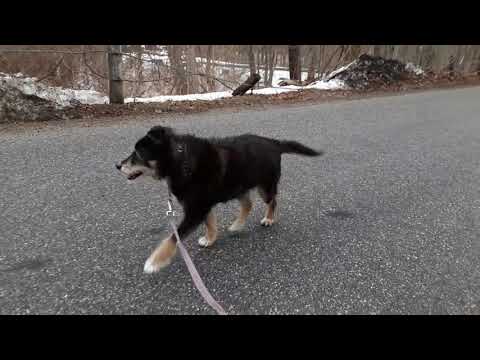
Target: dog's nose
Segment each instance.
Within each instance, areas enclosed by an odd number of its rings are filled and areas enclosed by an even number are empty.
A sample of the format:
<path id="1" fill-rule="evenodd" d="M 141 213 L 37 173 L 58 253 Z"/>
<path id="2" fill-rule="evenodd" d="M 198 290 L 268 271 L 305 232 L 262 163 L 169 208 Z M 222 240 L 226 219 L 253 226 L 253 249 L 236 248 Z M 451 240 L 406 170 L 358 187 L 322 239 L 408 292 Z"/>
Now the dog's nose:
<path id="1" fill-rule="evenodd" d="M 120 170 L 122 166 L 121 164 L 115 164 L 115 167 L 118 169 L 116 170 Z"/>

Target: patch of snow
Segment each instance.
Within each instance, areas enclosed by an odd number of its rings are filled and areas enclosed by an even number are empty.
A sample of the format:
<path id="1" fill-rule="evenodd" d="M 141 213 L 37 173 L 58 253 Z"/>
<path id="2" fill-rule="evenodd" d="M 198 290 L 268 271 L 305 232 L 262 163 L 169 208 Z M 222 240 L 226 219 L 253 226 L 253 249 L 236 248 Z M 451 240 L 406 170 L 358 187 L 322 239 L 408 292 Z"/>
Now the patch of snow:
<path id="1" fill-rule="evenodd" d="M 333 80 L 326 81 L 322 80 L 318 81 L 316 81 L 306 86 L 305 88 L 311 89 L 328 90 L 332 90 L 345 89 L 348 87 L 345 83 L 344 81 L 337 79 L 331 79 Z"/>
<path id="2" fill-rule="evenodd" d="M 217 92 L 198 94 L 176 95 L 165 95 L 157 96 L 146 98 L 126 98 L 124 102 L 128 103 L 136 102 L 141 103 L 159 102 L 172 101 L 181 101 L 204 100 L 214 100 L 226 97 L 231 97 L 231 92 L 223 91 L 225 92 Z"/>
<path id="3" fill-rule="evenodd" d="M 172 101 L 176 101 L 211 100 L 215 100 L 219 99 L 232 97 L 232 91 L 224 91 L 220 92 L 216 92 L 196 94 L 176 95 L 172 95 L 158 96 L 147 98 L 126 98 L 124 102 L 128 103 L 136 102 L 140 103 L 161 102 Z M 301 89 L 301 87 L 284 87 L 280 88 L 270 88 L 256 89 L 252 92 L 255 94 L 261 94 L 266 95 L 277 94 L 285 92 L 294 91 Z M 246 92 L 250 94 L 250 91 Z"/>
<path id="4" fill-rule="evenodd" d="M 180 101 L 209 100 L 214 100 L 232 97 L 231 91 L 224 91 L 220 92 L 215 92 L 198 94 L 176 95 L 157 96 L 148 98 L 129 98 L 125 99 L 126 103 L 138 102 L 139 103 L 162 102 L 169 101 Z M 253 94 L 262 95 L 268 95 L 277 94 L 305 89 L 310 89 L 333 90 L 347 88 L 343 81 L 334 79 L 334 80 L 328 82 L 324 81 L 318 81 L 304 87 L 300 86 L 293 86 L 293 85 L 281 87 L 274 87 L 258 89 L 254 89 Z M 250 90 L 246 93 L 249 94 Z"/>
<path id="5" fill-rule="evenodd" d="M 412 72 L 416 75 L 422 75 L 424 74 L 424 70 L 420 67 L 421 66 L 415 65 L 411 62 L 410 62 L 405 65 L 405 69 L 410 72 Z"/>

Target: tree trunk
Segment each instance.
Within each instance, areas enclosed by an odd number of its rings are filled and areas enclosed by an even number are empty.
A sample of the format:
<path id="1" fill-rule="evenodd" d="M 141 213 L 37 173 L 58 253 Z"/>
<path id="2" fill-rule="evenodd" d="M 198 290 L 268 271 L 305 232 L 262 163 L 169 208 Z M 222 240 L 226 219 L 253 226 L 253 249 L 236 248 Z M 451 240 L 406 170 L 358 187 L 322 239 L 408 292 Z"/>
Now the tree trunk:
<path id="1" fill-rule="evenodd" d="M 206 69 L 206 74 L 209 76 L 206 81 L 207 83 L 207 88 L 208 92 L 215 91 L 215 82 L 213 78 L 210 77 L 215 75 L 214 74 L 214 63 L 213 65 L 214 57 L 213 45 L 208 45 L 207 49 L 206 60 L 207 58 Z"/>
<path id="2" fill-rule="evenodd" d="M 250 76 L 254 75 L 256 72 L 255 59 L 253 49 L 253 45 L 249 45 L 248 48 L 248 54 L 250 70 Z"/>
<path id="3" fill-rule="evenodd" d="M 476 72 L 478 76 L 479 74 L 480 76 L 480 46 L 478 45 L 473 45 L 473 50 L 471 63 L 470 67 L 469 72 Z"/>
<path id="4" fill-rule="evenodd" d="M 173 80 L 173 85 L 170 94 L 187 94 L 187 87 L 185 70 L 181 58 L 181 46 L 177 45 L 170 45 L 167 49 Z"/>
<path id="5" fill-rule="evenodd" d="M 273 78 L 274 73 L 276 64 L 276 55 L 275 51 L 271 45 L 270 48 L 270 55 L 268 61 L 269 74 L 267 82 L 267 86 L 272 86 Z"/>
<path id="6" fill-rule="evenodd" d="M 425 45 L 423 51 L 423 58 L 421 66 L 424 70 L 428 71 L 432 69 L 433 61 L 434 61 L 435 53 L 432 45 Z"/>
<path id="7" fill-rule="evenodd" d="M 258 74 L 259 72 L 260 74 L 261 66 L 260 52 L 261 52 L 257 47 L 256 56 L 256 62 Z"/>
<path id="8" fill-rule="evenodd" d="M 423 45 L 418 45 L 416 46 L 415 63 L 419 65 L 422 63 L 423 57 Z"/>
<path id="9" fill-rule="evenodd" d="M 350 49 L 349 61 L 352 61 L 356 59 L 360 56 L 361 50 L 361 46 L 359 45 L 352 45 L 351 44 Z"/>
<path id="10" fill-rule="evenodd" d="M 397 45 L 397 56 L 398 60 L 399 60 L 406 63 L 409 61 L 407 59 L 408 45 Z"/>
<path id="11" fill-rule="evenodd" d="M 133 96 L 135 97 L 139 97 L 143 94 L 140 90 L 142 85 L 143 77 L 143 61 L 141 60 L 134 59 L 136 63 L 135 64 L 135 76 L 138 81 L 137 83 L 134 83 L 133 88 Z M 136 55 L 139 59 L 142 59 L 143 52 L 143 48 L 140 47 Z"/>
<path id="12" fill-rule="evenodd" d="M 316 68 L 316 67 L 318 60 L 318 53 L 319 47 L 314 45 L 310 46 L 310 63 L 308 71 L 307 79 L 307 83 L 313 82 L 315 78 Z"/>
<path id="13" fill-rule="evenodd" d="M 296 80 L 300 81 L 301 79 L 301 69 L 300 50 L 300 46 L 298 45 L 289 45 L 288 47 L 289 59 L 289 65 L 290 79 L 292 80 Z"/>
<path id="14" fill-rule="evenodd" d="M 480 51 L 477 47 L 477 54 L 475 58 L 476 62 L 475 66 L 474 64 L 474 69 L 476 70 L 477 76 L 480 76 Z M 479 47 L 478 45 L 475 46 Z"/>
<path id="15" fill-rule="evenodd" d="M 189 44 L 186 48 L 186 57 L 187 79 L 187 94 L 196 93 L 199 91 L 199 78 L 197 69 L 195 57 L 195 46 Z"/>
<path id="16" fill-rule="evenodd" d="M 263 45 L 260 51 L 260 60 L 263 66 L 263 71 L 264 69 L 263 75 L 263 79 L 264 87 L 268 86 L 266 84 L 268 77 L 268 71 L 266 57 L 267 59 L 266 53 L 267 55 L 267 46 L 265 45 Z"/>
<path id="17" fill-rule="evenodd" d="M 324 74 L 322 72 L 324 55 L 325 53 L 325 45 L 319 45 L 318 54 L 318 74 L 320 78 L 323 78 Z"/>

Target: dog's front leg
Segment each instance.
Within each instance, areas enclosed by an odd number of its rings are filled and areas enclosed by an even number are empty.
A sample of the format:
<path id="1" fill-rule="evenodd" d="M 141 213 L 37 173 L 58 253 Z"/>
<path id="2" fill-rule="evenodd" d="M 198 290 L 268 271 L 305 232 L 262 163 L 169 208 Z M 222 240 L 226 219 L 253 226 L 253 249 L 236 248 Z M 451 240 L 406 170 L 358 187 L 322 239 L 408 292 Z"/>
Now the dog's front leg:
<path id="1" fill-rule="evenodd" d="M 208 247 L 213 245 L 217 238 L 217 223 L 216 216 L 214 210 L 215 209 L 211 209 L 206 218 L 205 224 L 206 226 L 206 234 L 198 240 L 199 245 L 203 247 Z"/>
<path id="2" fill-rule="evenodd" d="M 147 260 L 144 266 L 144 273 L 153 273 L 158 271 L 169 264 L 176 253 L 177 243 L 176 236 L 173 234 L 163 240 L 160 244 L 153 252 Z M 193 211 L 185 209 L 185 216 L 178 228 L 178 233 L 182 241 L 198 226 L 204 221 L 210 209 L 204 209 L 200 211 Z"/>

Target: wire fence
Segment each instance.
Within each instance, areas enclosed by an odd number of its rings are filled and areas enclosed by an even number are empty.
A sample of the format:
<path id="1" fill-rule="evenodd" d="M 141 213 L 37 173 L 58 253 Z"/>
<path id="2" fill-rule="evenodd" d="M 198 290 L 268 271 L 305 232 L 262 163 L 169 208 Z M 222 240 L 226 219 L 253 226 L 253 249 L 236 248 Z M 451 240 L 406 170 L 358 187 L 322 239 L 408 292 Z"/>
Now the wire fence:
<path id="1" fill-rule="evenodd" d="M 180 57 L 177 62 L 173 64 L 168 53 L 143 49 L 139 51 L 117 51 L 113 52 L 111 48 L 70 50 L 71 49 L 32 49 L 0 48 L 0 64 L 9 62 L 9 56 L 16 55 L 43 55 L 52 57 L 45 60 L 47 64 L 36 72 L 36 81 L 40 82 L 57 78 L 61 82 L 60 69 L 66 69 L 72 76 L 71 84 L 83 82 L 77 79 L 82 78 L 86 83 L 94 85 L 107 92 L 110 75 L 107 58 L 111 53 L 122 57 L 121 81 L 125 82 L 128 90 L 133 93 L 133 97 L 149 91 L 156 94 L 168 92 L 179 94 L 187 94 L 189 90 L 204 92 L 218 91 L 217 86 L 211 84 L 215 83 L 224 89 L 233 90 L 242 83 L 242 76 L 248 75 L 250 71 L 249 64 L 231 63 L 202 58 L 194 58 L 195 66 L 189 66 L 188 59 Z M 347 60 L 346 56 L 349 52 L 345 46 L 337 46 L 324 61 L 324 70 L 330 67 L 335 68 Z M 476 58 L 470 61 L 470 66 L 464 68 L 474 68 L 474 71 L 464 71 L 462 75 L 479 75 L 480 58 Z M 257 72 L 267 73 L 267 64 L 260 64 L 256 63 Z M 455 61 L 460 65 L 464 60 L 465 54 L 458 53 Z M 275 66 L 269 71 L 288 71 L 288 68 Z M 196 78 L 197 82 L 196 87 L 188 86 L 192 78 Z M 302 67 L 302 73 L 307 72 L 312 69 Z M 257 82 L 256 88 L 262 88 L 261 83 Z M 222 74 L 218 74 L 218 69 L 222 69 Z M 263 88 L 267 83 L 263 78 Z M 186 90 L 182 83 L 187 83 Z M 70 60 L 75 57 L 75 63 Z M 149 84 L 155 87 L 149 89 Z"/>
<path id="2" fill-rule="evenodd" d="M 164 70 L 160 76 L 145 79 L 131 78 L 125 75 L 120 79 L 125 82 L 139 84 L 143 83 L 162 82 L 166 81 L 169 82 L 173 81 L 175 71 L 181 71 L 186 76 L 196 76 L 214 80 L 229 90 L 233 90 L 237 86 L 243 81 L 224 78 L 203 72 L 199 71 L 193 71 L 186 69 L 185 62 L 179 65 L 167 64 L 167 62 L 160 63 L 157 59 L 141 57 L 129 52 L 117 52 L 116 54 L 120 55 L 125 59 L 129 58 L 139 62 L 149 63 Z M 0 49 L 0 54 L 49 54 L 61 56 L 49 70 L 43 75 L 37 78 L 38 83 L 54 75 L 60 66 L 69 66 L 64 63 L 65 55 L 79 55 L 82 60 L 82 64 L 88 71 L 92 75 L 103 80 L 109 80 L 108 71 L 106 68 L 102 71 L 95 69 L 88 59 L 88 55 L 94 54 L 107 56 L 111 52 L 107 50 L 85 50 L 81 51 L 63 50 L 39 49 Z M 162 53 L 147 51 L 141 51 L 143 55 L 155 57 L 162 56 Z M 217 65 L 214 60 L 210 63 L 214 67 Z M 206 65 L 205 63 L 200 65 Z"/>

